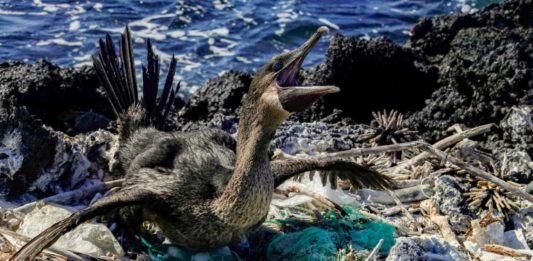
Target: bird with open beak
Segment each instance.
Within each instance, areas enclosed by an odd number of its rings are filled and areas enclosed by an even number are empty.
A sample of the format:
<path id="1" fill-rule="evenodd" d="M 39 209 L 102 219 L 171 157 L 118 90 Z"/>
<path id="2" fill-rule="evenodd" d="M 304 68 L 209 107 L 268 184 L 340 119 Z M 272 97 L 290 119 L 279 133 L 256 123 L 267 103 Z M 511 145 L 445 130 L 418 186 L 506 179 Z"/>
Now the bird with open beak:
<path id="1" fill-rule="evenodd" d="M 119 133 L 120 162 L 124 170 L 125 180 L 121 188 L 113 194 L 100 199 L 92 205 L 55 224 L 34 238 L 13 256 L 10 260 L 30 260 L 65 233 L 83 222 L 112 211 L 123 210 L 131 218 L 123 220 L 144 220 L 156 225 L 170 242 L 192 250 L 209 250 L 230 244 L 240 242 L 266 220 L 274 189 L 287 179 L 307 171 L 328 171 L 323 175 L 335 185 L 337 177 L 350 180 L 354 187 L 390 188 L 390 178 L 348 160 L 333 158 L 270 160 L 268 153 L 270 142 L 278 126 L 292 113 L 305 110 L 317 99 L 326 94 L 338 92 L 340 88 L 333 86 L 301 86 L 298 73 L 307 54 L 328 29 L 322 26 L 301 46 L 293 51 L 277 55 L 257 72 L 239 111 L 240 117 L 236 141 L 228 133 L 215 129 L 168 133 L 132 121 L 131 108 L 142 111 L 137 105 L 121 110 L 122 116 L 120 124 L 129 131 Z M 123 84 L 116 84 L 129 75 L 117 75 L 116 70 L 108 71 L 100 70 L 100 78 L 113 80 L 107 81 L 109 92 L 125 96 Z M 127 51 L 131 42 L 127 29 L 122 42 L 123 64 L 129 64 L 126 69 L 117 71 L 129 73 L 134 71 L 132 53 Z M 113 68 L 117 64 L 96 58 L 102 68 Z M 134 93 L 136 86 L 132 83 L 126 93 Z M 153 92 L 157 92 L 157 83 L 147 87 Z"/>

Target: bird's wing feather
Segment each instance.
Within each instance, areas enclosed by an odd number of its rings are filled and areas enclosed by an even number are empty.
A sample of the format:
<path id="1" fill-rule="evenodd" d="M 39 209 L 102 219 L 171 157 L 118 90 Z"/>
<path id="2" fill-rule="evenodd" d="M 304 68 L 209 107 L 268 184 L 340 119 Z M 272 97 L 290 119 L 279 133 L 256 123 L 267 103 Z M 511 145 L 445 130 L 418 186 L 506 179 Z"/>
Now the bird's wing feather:
<path id="1" fill-rule="evenodd" d="M 324 187 L 329 179 L 331 187 L 336 188 L 338 178 L 349 180 L 353 187 L 358 188 L 369 188 L 386 189 L 391 188 L 392 182 L 390 178 L 373 170 L 348 160 L 331 158 L 303 158 L 301 159 L 283 159 L 271 161 L 271 166 L 275 181 L 276 187 L 285 181 L 299 174 L 309 171 L 319 171 Z"/>
<path id="2" fill-rule="evenodd" d="M 32 260 L 43 250 L 55 242 L 60 236 L 74 228 L 80 224 L 92 218 L 106 213 L 116 208 L 126 206 L 152 204 L 156 202 L 157 194 L 140 187 L 132 187 L 120 191 L 109 197 L 103 198 L 90 207 L 75 213 L 63 220 L 58 222 L 42 232 L 25 245 L 14 255 L 10 259 L 10 261 L 21 261 Z"/>

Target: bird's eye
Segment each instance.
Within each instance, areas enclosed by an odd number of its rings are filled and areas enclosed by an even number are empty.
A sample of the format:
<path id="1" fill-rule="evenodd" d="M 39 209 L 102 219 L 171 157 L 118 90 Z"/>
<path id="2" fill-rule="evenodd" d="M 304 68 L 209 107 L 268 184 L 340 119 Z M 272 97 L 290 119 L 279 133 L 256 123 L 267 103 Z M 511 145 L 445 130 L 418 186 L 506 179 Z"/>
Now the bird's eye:
<path id="1" fill-rule="evenodd" d="M 274 71 L 278 71 L 282 69 L 283 65 L 283 63 L 281 62 L 277 62 L 273 64 L 272 68 Z"/>

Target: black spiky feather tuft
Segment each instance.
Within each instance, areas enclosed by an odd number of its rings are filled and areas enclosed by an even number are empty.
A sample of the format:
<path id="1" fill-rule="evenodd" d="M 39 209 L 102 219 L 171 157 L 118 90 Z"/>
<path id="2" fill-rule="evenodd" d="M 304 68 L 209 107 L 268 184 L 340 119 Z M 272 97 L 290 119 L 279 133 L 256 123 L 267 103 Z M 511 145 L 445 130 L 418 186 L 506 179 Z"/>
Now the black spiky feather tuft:
<path id="1" fill-rule="evenodd" d="M 144 116 L 143 125 L 152 125 L 159 129 L 163 128 L 177 96 L 180 84 L 173 88 L 173 82 L 177 61 L 173 55 L 161 95 L 158 99 L 158 95 L 160 65 L 159 58 L 155 53 L 151 42 L 148 38 L 146 42 L 147 54 L 147 64 L 142 66 L 142 75 L 143 81 L 142 92 L 142 99 L 140 102 L 138 91 L 130 29 L 126 27 L 120 38 L 120 56 L 117 55 L 112 39 L 110 35 L 106 35 L 105 40 L 99 40 L 100 51 L 92 56 L 93 64 L 101 84 L 107 92 L 109 101 L 115 116 L 122 119 L 126 117 L 130 107 L 136 104 L 141 104 L 144 110 Z"/>

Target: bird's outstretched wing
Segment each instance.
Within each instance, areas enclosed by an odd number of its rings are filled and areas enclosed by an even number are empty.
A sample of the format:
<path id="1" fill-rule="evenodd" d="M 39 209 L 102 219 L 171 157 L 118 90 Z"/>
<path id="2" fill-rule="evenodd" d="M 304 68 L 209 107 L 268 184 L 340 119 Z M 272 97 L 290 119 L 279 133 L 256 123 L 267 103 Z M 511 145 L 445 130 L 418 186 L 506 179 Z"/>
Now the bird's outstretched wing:
<path id="1" fill-rule="evenodd" d="M 271 161 L 271 166 L 275 181 L 275 187 L 279 186 L 285 181 L 299 174 L 309 171 L 313 172 L 318 170 L 324 187 L 328 180 L 334 189 L 337 185 L 337 178 L 349 180 L 354 188 L 365 188 L 388 189 L 392 188 L 392 180 L 388 177 L 373 170 L 348 160 L 333 158 L 304 158 L 298 159 L 293 158 L 289 159 L 281 159 Z"/>
<path id="2" fill-rule="evenodd" d="M 42 232 L 31 240 L 9 259 L 12 261 L 23 261 L 32 260 L 43 250 L 55 242 L 63 234 L 73 229 L 80 224 L 88 220 L 97 216 L 102 215 L 118 207 L 138 205 L 149 205 L 156 201 L 157 195 L 150 191 L 137 187 L 133 187 L 128 189 L 124 189 L 111 196 L 101 199 L 91 206 L 85 209 L 75 213 L 63 220 L 58 222 Z"/>

